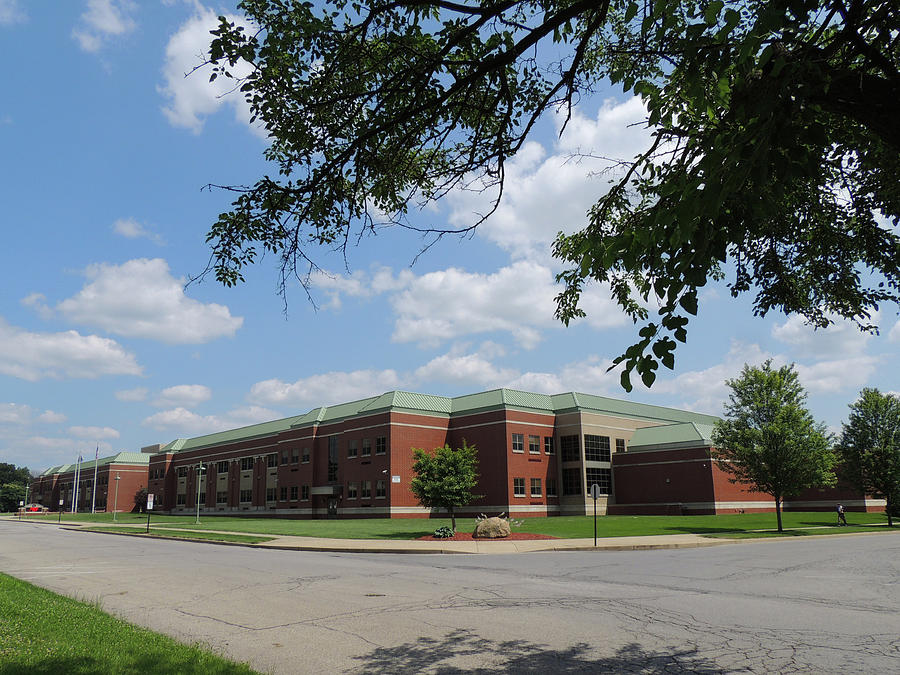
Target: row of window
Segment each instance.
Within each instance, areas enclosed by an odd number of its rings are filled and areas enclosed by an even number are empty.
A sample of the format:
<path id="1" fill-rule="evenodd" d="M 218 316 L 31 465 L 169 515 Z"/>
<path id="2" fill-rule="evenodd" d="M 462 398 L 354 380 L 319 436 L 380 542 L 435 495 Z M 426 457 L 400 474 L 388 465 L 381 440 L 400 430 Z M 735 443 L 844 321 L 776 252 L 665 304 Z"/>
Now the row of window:
<path id="1" fill-rule="evenodd" d="M 584 452 L 586 461 L 611 462 L 611 442 L 610 437 L 596 435 L 584 434 Z M 576 435 L 560 436 L 560 454 L 563 462 L 580 461 L 581 457 L 580 436 Z M 616 452 L 626 452 L 625 439 L 615 438 Z"/>
<path id="2" fill-rule="evenodd" d="M 584 475 L 588 488 L 594 484 L 597 484 L 601 494 L 610 494 L 612 485 L 611 476 L 611 469 L 607 468 L 597 468 L 587 467 Z M 580 495 L 583 493 L 583 478 L 581 469 L 575 468 L 570 469 L 563 469 L 562 475 L 563 483 L 563 495 L 567 496 Z"/>
<path id="3" fill-rule="evenodd" d="M 348 439 L 347 446 L 347 458 L 366 457 L 371 456 L 372 452 L 372 443 L 370 438 L 362 438 L 361 442 L 357 439 Z M 375 455 L 386 455 L 387 441 L 385 436 L 375 437 Z M 338 437 L 333 436 L 336 442 Z"/>
<path id="4" fill-rule="evenodd" d="M 515 453 L 524 453 L 525 445 L 525 435 L 520 433 L 512 433 L 512 451 Z M 541 454 L 541 437 L 537 435 L 528 435 L 528 444 L 529 454 L 536 455 Z M 550 455 L 554 454 L 553 438 L 546 435 L 543 439 L 543 449 L 545 454 Z"/>
<path id="5" fill-rule="evenodd" d="M 371 498 L 372 494 L 372 482 L 367 480 L 359 482 L 348 482 L 347 499 L 357 499 L 357 497 L 364 499 Z M 375 483 L 375 498 L 386 498 L 386 480 L 377 480 Z"/>
<path id="6" fill-rule="evenodd" d="M 514 497 L 526 497 L 526 482 L 525 478 L 515 477 L 513 480 L 513 493 Z M 542 478 L 530 478 L 530 497 L 542 497 Z M 551 497 L 557 496 L 557 487 L 555 479 L 549 478 L 546 481 L 546 496 Z"/>

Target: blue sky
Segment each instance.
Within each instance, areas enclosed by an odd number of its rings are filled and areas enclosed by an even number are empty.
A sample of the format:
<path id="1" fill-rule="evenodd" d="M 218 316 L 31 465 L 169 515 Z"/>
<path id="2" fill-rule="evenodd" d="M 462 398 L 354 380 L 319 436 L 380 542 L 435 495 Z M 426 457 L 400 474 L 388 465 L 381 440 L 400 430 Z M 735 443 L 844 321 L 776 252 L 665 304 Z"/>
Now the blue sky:
<path id="1" fill-rule="evenodd" d="M 499 211 L 469 239 L 445 239 L 410 266 L 423 242 L 410 232 L 385 229 L 349 251 L 349 273 L 338 256 L 320 255 L 326 273 L 314 278 L 315 310 L 300 287 L 289 289 L 287 313 L 277 293 L 277 260 L 269 258 L 247 273 L 247 283 L 228 290 L 211 280 L 184 286 L 208 260 L 205 232 L 230 202 L 227 192 L 203 190 L 204 185 L 249 183 L 268 169 L 262 159 L 266 139 L 248 125 L 243 101 L 212 88 L 203 72 L 184 78 L 199 61 L 217 14 L 234 12 L 234 6 L 175 1 L 131 3 L 123 0 L 53 3 L 0 0 L 0 49 L 9 67 L 0 106 L 3 292 L 0 296 L 0 460 L 41 470 L 100 448 L 101 455 L 300 413 L 318 405 L 352 400 L 398 388 L 450 396 L 504 386 L 551 393 L 574 390 L 625 398 L 607 365 L 632 339 L 632 328 L 602 288 L 591 288 L 584 301 L 588 317 L 566 329 L 553 318 L 556 264 L 548 248 L 557 230 L 574 231 L 607 183 L 599 160 L 571 160 L 574 152 L 629 158 L 642 149 L 647 133 L 630 124 L 641 118 L 640 104 L 609 92 L 581 104 L 561 140 L 552 118 L 509 167 L 506 195 Z M 689 343 L 678 350 L 676 372 L 664 371 L 651 391 L 636 387 L 631 399 L 718 414 L 728 391 L 723 381 L 764 358 L 797 365 L 814 415 L 836 431 L 861 386 L 897 391 L 899 329 L 896 306 L 884 307 L 877 318 L 881 336 L 862 335 L 844 322 L 822 332 L 780 315 L 754 319 L 747 299 L 733 300 L 721 285 L 703 291 L 699 316 L 689 327 Z M 460 192 L 415 217 L 419 224 L 467 224 L 484 206 L 485 196 Z"/>

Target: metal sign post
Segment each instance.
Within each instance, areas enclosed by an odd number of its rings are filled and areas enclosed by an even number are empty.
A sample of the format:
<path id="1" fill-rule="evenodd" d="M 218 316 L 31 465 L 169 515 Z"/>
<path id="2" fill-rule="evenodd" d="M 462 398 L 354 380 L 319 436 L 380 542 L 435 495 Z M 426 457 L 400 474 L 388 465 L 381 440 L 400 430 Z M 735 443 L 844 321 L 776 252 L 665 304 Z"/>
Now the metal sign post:
<path id="1" fill-rule="evenodd" d="M 148 516 L 147 520 L 146 533 L 150 534 L 149 533 L 150 527 L 150 518 L 153 507 L 154 501 L 154 496 L 152 493 L 148 493 L 146 507 Z"/>
<path id="2" fill-rule="evenodd" d="M 64 503 L 64 499 L 59 499 L 58 510 L 58 524 L 61 524 L 61 518 L 62 508 Z"/>
<path id="3" fill-rule="evenodd" d="M 594 483 L 591 487 L 591 496 L 593 500 L 594 512 L 594 546 L 597 547 L 597 500 L 600 494 L 599 484 Z"/>

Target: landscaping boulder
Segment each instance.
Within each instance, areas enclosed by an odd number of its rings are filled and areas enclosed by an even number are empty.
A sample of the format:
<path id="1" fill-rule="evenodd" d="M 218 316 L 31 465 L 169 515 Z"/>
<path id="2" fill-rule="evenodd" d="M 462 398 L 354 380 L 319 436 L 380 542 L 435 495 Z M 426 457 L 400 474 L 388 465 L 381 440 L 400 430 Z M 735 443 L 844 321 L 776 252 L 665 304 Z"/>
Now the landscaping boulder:
<path id="1" fill-rule="evenodd" d="M 510 527 L 508 519 L 497 517 L 490 517 L 478 521 L 473 536 L 476 538 L 503 538 L 510 536 Z"/>

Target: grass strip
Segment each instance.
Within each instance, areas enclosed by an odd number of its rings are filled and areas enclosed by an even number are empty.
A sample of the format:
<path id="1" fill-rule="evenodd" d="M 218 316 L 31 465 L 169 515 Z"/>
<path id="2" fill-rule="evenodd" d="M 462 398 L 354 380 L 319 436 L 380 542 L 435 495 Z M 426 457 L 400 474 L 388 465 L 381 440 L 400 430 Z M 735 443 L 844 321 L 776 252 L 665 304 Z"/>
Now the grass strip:
<path id="1" fill-rule="evenodd" d="M 194 532 L 175 529 L 161 529 L 151 527 L 150 532 L 146 533 L 146 528 L 134 527 L 89 527 L 84 531 L 135 534 L 149 536 L 161 536 L 177 538 L 209 540 L 227 542 L 252 544 L 272 541 L 273 537 L 232 534 L 213 531 Z"/>
<path id="2" fill-rule="evenodd" d="M 196 645 L 184 645 L 166 636 L 132 625 L 108 615 L 99 609 L 99 602 L 91 604 L 64 597 L 4 574 L 0 573 L 0 675 L 76 675 L 122 673 L 149 675 L 201 675 L 214 674 L 231 675 L 256 673 L 249 666 L 232 662 Z"/>
<path id="3" fill-rule="evenodd" d="M 221 516 L 201 513 L 201 524 L 197 525 L 195 515 L 172 516 L 154 513 L 152 527 L 185 528 L 212 531 L 228 531 L 248 534 L 300 536 L 344 539 L 407 540 L 432 534 L 438 527 L 451 525 L 448 518 L 416 519 L 386 519 L 382 518 L 322 520 Z M 708 535 L 776 529 L 775 513 L 747 513 L 739 514 L 676 516 L 598 516 L 598 537 L 645 536 L 690 533 Z M 593 538 L 593 516 L 555 516 L 517 519 L 512 530 L 564 538 Z M 836 525 L 836 515 L 832 512 L 785 512 L 783 516 L 784 527 L 791 530 L 813 527 L 830 527 Z M 887 520 L 883 513 L 850 512 L 846 515 L 852 526 L 871 526 L 884 524 Z M 85 522 L 104 524 L 112 522 L 111 514 L 63 514 L 62 522 Z M 146 514 L 117 514 L 118 522 L 139 526 L 146 521 Z M 457 518 L 457 530 L 470 533 L 475 527 L 475 519 Z M 28 517 L 35 520 L 57 521 L 57 514 Z"/>
<path id="4" fill-rule="evenodd" d="M 829 527 L 801 529 L 786 529 L 780 533 L 776 530 L 722 533 L 703 535 L 709 538 L 740 539 L 775 538 L 788 537 L 804 537 L 854 533 L 865 533 L 870 534 L 890 532 L 899 532 L 896 528 L 889 528 L 885 525 L 877 525 L 873 526 L 863 526 Z"/>

